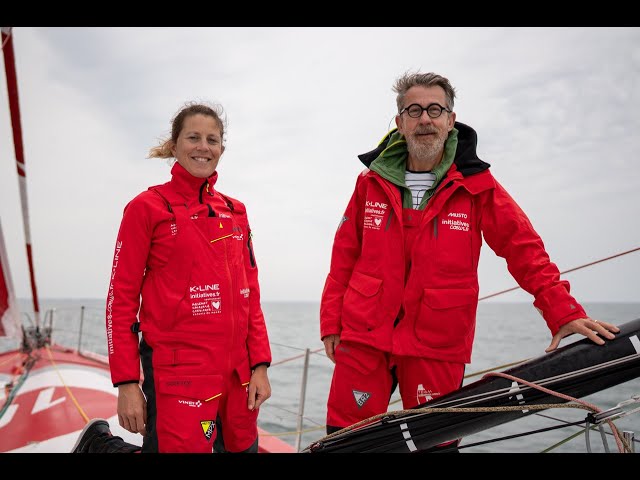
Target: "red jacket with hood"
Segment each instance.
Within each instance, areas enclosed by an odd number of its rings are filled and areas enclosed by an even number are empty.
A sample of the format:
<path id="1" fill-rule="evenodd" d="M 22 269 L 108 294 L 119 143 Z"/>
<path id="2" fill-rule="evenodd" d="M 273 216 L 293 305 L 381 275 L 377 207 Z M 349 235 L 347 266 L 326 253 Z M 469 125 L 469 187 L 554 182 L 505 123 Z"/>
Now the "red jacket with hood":
<path id="1" fill-rule="evenodd" d="M 354 341 L 396 354 L 456 362 L 470 363 L 475 330 L 479 289 L 477 268 L 483 239 L 496 254 L 506 260 L 508 270 L 520 286 L 534 297 L 534 305 L 542 314 L 552 334 L 567 322 L 586 316 L 584 309 L 570 294 L 569 282 L 560 279 L 558 267 L 551 262 L 541 239 L 522 210 L 489 171 L 489 165 L 476 155 L 476 131 L 457 121 L 446 143 L 445 156 L 453 156 L 451 163 L 420 216 L 412 251 L 405 252 L 404 231 L 414 212 L 411 208 L 403 208 L 402 187 L 397 179 L 404 176 L 404 165 L 394 183 L 377 172 L 367 169 L 358 177 L 355 188 L 335 236 L 330 267 L 321 298 L 320 321 L 321 338 L 337 333 L 343 341 Z M 388 148 L 406 149 L 406 141 L 390 142 L 391 132 L 374 151 L 358 156 L 367 167 Z"/>
<path id="2" fill-rule="evenodd" d="M 271 354 L 265 321 L 261 307 L 257 265 L 253 254 L 252 237 L 244 204 L 214 190 L 218 172 L 207 178 L 194 178 L 178 162 L 172 167 L 172 180 L 162 185 L 152 187 L 138 195 L 125 206 L 116 244 L 106 309 L 106 321 L 108 352 L 113 385 L 138 382 L 140 378 L 140 360 L 137 334 L 132 333 L 132 329 L 141 331 L 146 342 L 157 351 L 155 356 L 180 348 L 195 347 L 206 353 L 219 369 L 227 371 L 237 368 L 243 380 L 250 367 L 271 363 Z M 208 363 L 205 355 L 200 355 L 198 362 Z M 180 236 L 181 230 L 188 229 L 192 234 Z M 196 239 L 196 245 L 186 243 Z M 173 265 L 168 272 L 166 265 Z"/>

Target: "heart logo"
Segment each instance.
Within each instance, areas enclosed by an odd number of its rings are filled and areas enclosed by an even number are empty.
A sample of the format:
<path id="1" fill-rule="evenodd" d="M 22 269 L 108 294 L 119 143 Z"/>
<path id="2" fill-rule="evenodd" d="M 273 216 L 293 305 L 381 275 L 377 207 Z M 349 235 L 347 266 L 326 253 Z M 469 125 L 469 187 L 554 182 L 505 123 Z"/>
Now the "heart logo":
<path id="1" fill-rule="evenodd" d="M 211 303 L 212 305 L 215 309 L 219 309 L 220 307 L 220 301 L 212 301 Z"/>
<path id="2" fill-rule="evenodd" d="M 381 219 L 379 218 L 375 218 L 374 221 L 377 226 L 380 226 L 381 222 Z"/>

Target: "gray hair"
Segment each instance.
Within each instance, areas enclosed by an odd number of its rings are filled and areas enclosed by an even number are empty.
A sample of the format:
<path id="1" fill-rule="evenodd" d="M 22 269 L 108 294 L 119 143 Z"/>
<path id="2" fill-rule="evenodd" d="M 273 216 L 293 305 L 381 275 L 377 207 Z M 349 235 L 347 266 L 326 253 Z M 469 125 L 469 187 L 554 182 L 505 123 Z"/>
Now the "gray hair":
<path id="1" fill-rule="evenodd" d="M 454 109 L 455 90 L 447 78 L 431 72 L 425 73 L 416 72 L 414 73 L 406 72 L 398 78 L 397 78 L 393 87 L 393 91 L 397 93 L 396 102 L 399 113 L 404 106 L 405 95 L 410 88 L 416 86 L 428 87 L 439 86 L 444 89 L 447 104 L 446 107 L 452 110 Z"/>

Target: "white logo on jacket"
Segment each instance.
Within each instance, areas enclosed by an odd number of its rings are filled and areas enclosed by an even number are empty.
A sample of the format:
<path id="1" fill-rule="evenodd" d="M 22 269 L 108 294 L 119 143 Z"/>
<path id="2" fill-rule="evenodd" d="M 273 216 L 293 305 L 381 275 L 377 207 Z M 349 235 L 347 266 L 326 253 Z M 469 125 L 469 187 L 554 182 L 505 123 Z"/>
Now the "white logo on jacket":
<path id="1" fill-rule="evenodd" d="M 221 313 L 221 298 L 220 285 L 216 283 L 217 284 L 210 284 L 190 286 L 191 314 L 195 316 L 211 314 L 217 314 Z"/>
<path id="2" fill-rule="evenodd" d="M 366 200 L 365 205 L 364 228 L 376 230 L 380 230 L 384 217 L 388 208 L 388 204 L 383 202 Z"/>
<path id="3" fill-rule="evenodd" d="M 459 212 L 449 212 L 446 218 L 442 218 L 441 225 L 444 227 L 448 226 L 450 230 L 454 230 L 468 232 L 470 228 L 469 222 L 467 221 L 469 216 L 467 213 Z"/>
<path id="4" fill-rule="evenodd" d="M 358 408 L 361 408 L 366 402 L 370 397 L 371 395 L 370 393 L 353 390 L 352 393 L 354 397 L 354 399 L 358 406 Z"/>
<path id="5" fill-rule="evenodd" d="M 428 390 L 424 388 L 423 384 L 419 384 L 417 387 L 416 399 L 418 405 L 424 403 L 433 399 L 433 396 L 431 390 Z"/>

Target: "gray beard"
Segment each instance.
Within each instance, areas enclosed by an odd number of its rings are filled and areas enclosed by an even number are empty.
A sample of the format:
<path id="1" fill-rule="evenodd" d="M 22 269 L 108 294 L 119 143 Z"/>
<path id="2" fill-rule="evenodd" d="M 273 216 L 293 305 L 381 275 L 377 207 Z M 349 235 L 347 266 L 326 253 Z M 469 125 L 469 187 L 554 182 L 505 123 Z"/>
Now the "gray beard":
<path id="1" fill-rule="evenodd" d="M 440 139 L 439 137 L 432 142 L 421 142 L 416 140 L 414 136 L 406 136 L 407 148 L 410 155 L 419 163 L 433 163 L 437 158 L 444 145 L 444 140 Z"/>

